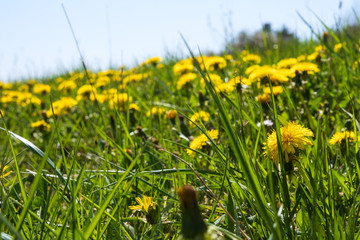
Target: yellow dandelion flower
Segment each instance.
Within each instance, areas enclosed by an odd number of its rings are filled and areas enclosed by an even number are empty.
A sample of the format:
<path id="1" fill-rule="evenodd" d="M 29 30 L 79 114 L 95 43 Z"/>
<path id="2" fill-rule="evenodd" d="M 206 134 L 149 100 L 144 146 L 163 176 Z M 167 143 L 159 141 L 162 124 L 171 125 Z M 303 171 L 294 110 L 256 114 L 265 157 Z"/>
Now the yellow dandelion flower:
<path id="1" fill-rule="evenodd" d="M 213 71 L 220 70 L 226 67 L 226 60 L 222 57 L 216 56 L 212 56 L 208 57 L 204 56 L 203 57 L 205 68 L 209 71 Z M 201 60 L 197 60 L 200 62 L 201 64 Z M 203 66 L 202 64 L 201 66 Z"/>
<path id="2" fill-rule="evenodd" d="M 313 52 L 313 53 L 307 56 L 306 59 L 306 60 L 311 61 L 315 60 L 316 59 L 320 56 L 322 55 L 318 52 Z"/>
<path id="3" fill-rule="evenodd" d="M 219 75 L 215 74 L 209 74 L 210 79 L 214 86 L 220 85 L 220 84 L 224 83 L 224 82 Z M 205 82 L 204 78 L 201 78 L 200 83 L 201 86 L 204 87 L 205 87 Z"/>
<path id="4" fill-rule="evenodd" d="M 139 82 L 145 79 L 150 76 L 148 73 L 137 73 L 139 74 L 134 73 L 132 74 L 131 74 L 123 78 L 123 82 L 124 84 L 128 84 L 130 82 Z"/>
<path id="5" fill-rule="evenodd" d="M 168 119 L 173 120 L 175 119 L 178 114 L 178 113 L 175 109 L 171 109 L 173 110 L 168 111 L 166 115 Z"/>
<path id="6" fill-rule="evenodd" d="M 164 69 L 165 68 L 165 64 L 161 63 L 158 63 L 156 66 L 157 69 Z"/>
<path id="7" fill-rule="evenodd" d="M 155 56 L 156 57 L 152 57 L 148 59 L 141 63 L 141 66 L 149 65 L 152 64 L 150 65 L 155 65 L 162 61 L 163 60 L 159 57 Z"/>
<path id="8" fill-rule="evenodd" d="M 26 83 L 30 86 L 32 86 L 36 84 L 37 82 L 37 80 L 35 79 L 29 79 Z"/>
<path id="9" fill-rule="evenodd" d="M 177 83 L 177 88 L 176 86 L 177 90 L 178 90 L 182 89 L 185 85 L 197 78 L 197 75 L 194 73 L 186 73 L 182 75 L 181 75 L 178 80 Z"/>
<path id="10" fill-rule="evenodd" d="M 270 66 L 267 65 L 256 68 L 249 76 L 249 80 L 254 81 L 258 81 L 256 80 L 262 81 L 265 79 L 267 79 L 275 83 L 279 82 L 282 83 L 287 82 L 289 81 L 288 77 L 285 76 L 281 74 L 274 68 Z"/>
<path id="11" fill-rule="evenodd" d="M 289 81 L 289 78 L 287 76 L 283 75 L 278 71 L 276 72 L 278 73 L 269 76 L 269 80 L 274 83 L 285 83 Z"/>
<path id="12" fill-rule="evenodd" d="M 183 59 L 185 60 L 181 60 L 174 65 L 173 67 L 173 71 L 175 75 L 181 75 L 188 72 L 192 72 L 194 70 L 194 66 L 192 62 L 192 59 Z"/>
<path id="13" fill-rule="evenodd" d="M 256 98 L 256 101 L 261 103 L 265 103 L 269 101 L 270 101 L 271 96 L 267 93 L 263 93 L 265 94 L 258 95 Z"/>
<path id="14" fill-rule="evenodd" d="M 281 69 L 277 69 L 278 74 L 279 74 L 288 78 L 294 78 L 296 76 L 295 72 L 291 71 L 292 70 L 287 68 L 283 68 Z"/>
<path id="15" fill-rule="evenodd" d="M 95 85 L 96 88 L 99 88 L 107 86 L 111 81 L 111 79 L 107 76 L 102 76 L 98 78 L 97 79 Z"/>
<path id="16" fill-rule="evenodd" d="M 49 124 L 43 120 L 39 120 L 41 121 L 38 121 L 31 123 L 31 127 L 34 128 L 35 128 L 46 131 L 50 131 L 51 128 L 50 124 Z"/>
<path id="17" fill-rule="evenodd" d="M 114 88 L 109 88 L 111 89 L 107 89 L 102 92 L 108 99 L 116 98 L 115 97 L 118 93 L 119 92 L 118 89 Z"/>
<path id="18" fill-rule="evenodd" d="M 37 83 L 39 84 L 35 84 L 33 88 L 33 93 L 36 94 L 44 95 L 50 93 L 51 91 L 51 87 L 49 86 L 51 85 L 45 84 Z"/>
<path id="19" fill-rule="evenodd" d="M 245 74 L 248 76 L 256 69 L 260 67 L 259 65 L 253 65 L 249 67 L 245 70 Z"/>
<path id="20" fill-rule="evenodd" d="M 89 100 L 93 101 L 95 100 L 96 92 L 96 88 L 89 84 L 87 84 L 82 86 L 78 89 L 76 99 L 77 101 L 89 99 Z"/>
<path id="21" fill-rule="evenodd" d="M 249 54 L 250 54 L 248 50 L 242 50 L 240 54 L 241 56 L 245 56 Z"/>
<path id="22" fill-rule="evenodd" d="M 308 56 L 307 55 L 307 60 L 312 61 L 316 59 L 320 56 L 322 58 L 326 57 L 325 53 L 326 53 L 327 49 L 326 51 L 326 46 L 322 45 L 318 45 L 317 47 L 316 45 L 314 52 Z"/>
<path id="23" fill-rule="evenodd" d="M 228 61 L 229 61 L 233 60 L 233 56 L 229 54 L 225 55 L 224 58 Z"/>
<path id="24" fill-rule="evenodd" d="M 215 87 L 216 92 L 221 93 L 219 92 L 229 94 L 231 92 L 235 90 L 235 84 L 231 82 L 225 82 L 227 83 L 223 83 L 216 86 Z"/>
<path id="25" fill-rule="evenodd" d="M 115 74 L 116 72 L 116 71 L 112 69 L 108 69 L 106 70 L 100 71 L 97 73 L 97 77 L 100 78 L 105 77 L 109 77 L 110 79 L 110 76 Z"/>
<path id="26" fill-rule="evenodd" d="M 274 86 L 272 87 L 274 96 L 278 95 L 283 92 L 283 87 L 281 86 Z M 263 87 L 263 91 L 266 95 L 267 94 L 271 95 L 271 91 L 270 87 L 265 87 L 264 89 Z"/>
<path id="27" fill-rule="evenodd" d="M 146 115 L 148 116 L 146 117 L 150 117 L 152 115 L 162 115 L 165 111 L 165 109 L 160 107 L 152 107 L 152 109 L 148 111 Z"/>
<path id="28" fill-rule="evenodd" d="M 78 102 L 74 99 L 70 97 L 62 97 L 61 99 L 54 102 L 53 101 L 52 107 L 53 105 L 54 114 L 57 116 L 65 114 L 71 111 L 73 107 L 75 107 L 76 106 Z M 46 112 L 47 116 L 48 117 L 54 116 L 51 108 Z"/>
<path id="29" fill-rule="evenodd" d="M 136 197 L 135 199 L 138 204 L 138 205 L 131 206 L 127 207 L 134 212 L 136 211 L 140 211 L 145 213 L 149 213 L 149 209 L 155 206 L 155 202 L 152 201 L 152 198 L 147 196 L 143 195 L 143 199 L 139 198 L 141 197 Z"/>
<path id="30" fill-rule="evenodd" d="M 315 52 L 319 52 L 326 51 L 326 46 L 322 45 L 319 45 L 315 47 Z"/>
<path id="31" fill-rule="evenodd" d="M 269 76 L 277 73 L 276 69 L 273 68 L 267 65 L 263 66 L 259 66 L 259 67 L 254 69 L 249 76 L 249 80 L 250 79 L 253 81 L 255 81 Z"/>
<path id="32" fill-rule="evenodd" d="M 23 84 L 19 86 L 18 89 L 19 92 L 29 92 L 29 86 L 25 84 Z"/>
<path id="33" fill-rule="evenodd" d="M 283 153 L 285 158 L 285 162 L 288 162 L 292 159 L 289 159 L 289 155 L 294 155 L 297 149 L 303 150 L 305 145 L 312 145 L 311 140 L 307 137 L 314 137 L 313 133 L 310 129 L 306 128 L 295 122 L 290 122 L 280 128 L 282 147 Z M 270 155 L 273 160 L 277 163 L 279 162 L 279 158 L 278 145 L 276 132 L 274 129 L 273 132 L 268 135 L 266 146 L 263 148 L 265 149 L 269 148 Z M 264 153 L 267 154 L 267 151 Z"/>
<path id="34" fill-rule="evenodd" d="M 96 102 L 97 101 L 100 103 L 105 103 L 108 99 L 106 98 L 108 97 L 103 94 L 100 94 L 96 93 L 94 98 L 91 98 L 91 99 L 93 102 L 96 98 Z"/>
<path id="35" fill-rule="evenodd" d="M 354 142 L 356 138 L 355 135 L 356 134 L 352 131 L 347 131 L 343 132 L 338 132 L 333 135 L 329 141 L 329 144 L 334 145 L 337 143 L 341 144 L 345 139 L 348 139 L 349 142 Z M 358 141 L 360 141 L 360 136 L 357 137 Z"/>
<path id="36" fill-rule="evenodd" d="M 109 104 L 110 108 L 115 108 L 115 107 L 119 109 L 125 109 L 126 106 L 127 108 L 127 102 L 132 102 L 132 97 L 130 96 L 126 93 L 121 93 L 111 96 L 111 98 L 109 100 Z"/>
<path id="37" fill-rule="evenodd" d="M 205 146 L 211 144 L 209 143 L 209 139 L 205 134 L 201 134 L 201 135 L 197 137 L 192 141 L 191 140 L 190 147 L 192 149 L 188 149 L 186 150 L 187 154 L 191 157 L 195 157 L 196 156 L 196 152 L 192 150 L 200 150 Z M 209 130 L 211 131 L 207 131 L 207 135 L 212 139 L 214 140 L 218 139 L 219 132 L 217 131 L 219 130 Z"/>
<path id="38" fill-rule="evenodd" d="M 32 93 L 24 92 L 25 93 L 18 92 L 18 95 L 16 101 L 17 105 L 21 105 L 21 106 L 25 107 L 31 104 L 35 105 L 39 105 L 41 104 L 41 100 L 37 97 L 31 94 Z"/>
<path id="39" fill-rule="evenodd" d="M 63 82 L 64 81 L 66 80 L 62 77 L 58 77 L 55 81 L 58 85 L 59 84 Z"/>
<path id="40" fill-rule="evenodd" d="M 153 225 L 159 222 L 159 212 L 156 203 L 151 199 L 153 198 L 149 197 L 143 195 L 143 199 L 142 199 L 139 197 L 138 196 L 135 200 L 137 201 L 138 205 L 133 206 L 129 206 L 129 210 L 130 208 L 133 212 L 139 211 L 145 214 L 146 219 L 149 224 Z"/>
<path id="41" fill-rule="evenodd" d="M 314 74 L 315 72 L 319 72 L 319 69 L 317 65 L 313 63 L 307 62 L 301 62 L 292 66 L 290 70 L 295 73 L 296 72 L 307 72 L 309 74 Z"/>
<path id="42" fill-rule="evenodd" d="M 201 122 L 205 122 L 209 121 L 210 115 L 210 114 L 204 111 L 200 111 L 196 113 L 191 116 L 190 119 L 193 122 L 190 122 L 190 126 L 196 126 L 192 123 L 194 122 L 198 124 Z"/>
<path id="43" fill-rule="evenodd" d="M 259 55 L 253 54 L 248 54 L 242 57 L 243 61 L 252 63 L 259 64 L 261 61 L 261 57 Z"/>
<path id="44" fill-rule="evenodd" d="M 19 93 L 15 91 L 10 91 L 6 90 L 8 91 L 3 91 L 2 93 L 2 97 L 0 99 L 1 102 L 7 104 L 7 103 L 16 102 L 17 99 L 19 95 Z"/>
<path id="45" fill-rule="evenodd" d="M 354 61 L 352 68 L 354 71 L 358 68 L 360 64 L 360 60 L 356 60 L 358 61 Z"/>
<path id="46" fill-rule="evenodd" d="M 297 57 L 297 61 L 300 62 L 305 61 L 307 58 L 306 54 L 303 54 Z"/>
<path id="47" fill-rule="evenodd" d="M 135 103 L 130 103 L 129 105 L 129 109 L 135 111 L 140 111 L 140 110 L 139 106 Z"/>
<path id="48" fill-rule="evenodd" d="M 341 43 L 337 43 L 339 44 L 335 44 L 333 51 L 334 49 L 334 52 L 338 52 L 343 48 L 343 44 Z"/>
<path id="49" fill-rule="evenodd" d="M 66 80 L 64 81 L 63 81 L 59 84 L 58 89 L 60 91 L 64 92 L 68 92 L 76 88 L 77 86 L 75 82 L 71 80 Z"/>
<path id="50" fill-rule="evenodd" d="M 236 84 L 240 83 L 241 85 L 245 85 L 250 86 L 252 83 L 252 81 L 247 78 L 240 76 L 232 78 L 227 82 L 233 84 L 235 87 L 236 85 Z"/>
<path id="51" fill-rule="evenodd" d="M 287 68 L 287 69 L 296 64 L 297 62 L 298 64 L 298 60 L 295 58 L 288 58 L 280 60 L 277 64 L 277 68 L 280 69 Z"/>
<path id="52" fill-rule="evenodd" d="M 0 179 L 3 179 L 12 173 L 14 171 L 10 171 L 6 172 L 6 171 L 9 167 L 8 165 L 2 166 L 0 163 Z"/>

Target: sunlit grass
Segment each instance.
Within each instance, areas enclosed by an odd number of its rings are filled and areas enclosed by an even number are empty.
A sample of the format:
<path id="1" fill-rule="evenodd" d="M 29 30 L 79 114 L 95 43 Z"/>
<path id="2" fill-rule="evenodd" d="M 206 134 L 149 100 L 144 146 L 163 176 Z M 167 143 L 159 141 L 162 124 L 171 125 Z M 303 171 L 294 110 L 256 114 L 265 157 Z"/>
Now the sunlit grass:
<path id="1" fill-rule="evenodd" d="M 343 31 L 335 32 L 328 28 L 329 35 L 315 35 L 317 40 L 289 43 L 279 42 L 275 48 L 267 43 L 265 47 L 216 56 L 205 56 L 200 52 L 189 48 L 189 59 L 170 59 L 150 58 L 132 69 L 125 67 L 98 72 L 75 71 L 46 79 L 0 84 L 2 125 L 0 174 L 1 190 L 0 229 L 2 239 L 7 239 L 11 236 L 24 239 L 173 239 L 181 236 L 181 217 L 188 206 L 180 205 L 177 191 L 184 185 L 192 185 L 197 191 L 200 212 L 213 238 L 226 237 L 230 239 L 296 239 L 357 239 L 359 235 L 359 139 L 359 72 L 360 65 L 359 36 Z M 196 226 L 187 226 L 185 235 L 196 234 Z M 205 228 L 197 215 L 197 221 L 201 223 L 201 235 Z M 182 192 L 183 202 L 188 201 Z"/>

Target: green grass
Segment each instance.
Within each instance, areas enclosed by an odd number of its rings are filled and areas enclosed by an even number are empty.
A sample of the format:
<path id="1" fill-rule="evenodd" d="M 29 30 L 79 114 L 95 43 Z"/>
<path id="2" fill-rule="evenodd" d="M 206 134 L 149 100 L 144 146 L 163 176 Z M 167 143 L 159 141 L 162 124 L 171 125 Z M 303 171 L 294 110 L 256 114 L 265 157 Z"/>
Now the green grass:
<path id="1" fill-rule="evenodd" d="M 256 64 L 246 60 L 246 53 L 234 51 L 232 60 L 228 59 L 225 67 L 211 65 L 208 58 L 198 50 L 190 49 L 188 61 L 197 77 L 177 90 L 178 76 L 173 68 L 181 59 L 168 58 L 159 62 L 143 64 L 130 69 L 118 69 L 86 74 L 80 70 L 41 80 L 0 84 L 0 107 L 3 111 L 0 142 L 1 166 L 9 166 L 4 173 L 12 171 L 9 175 L 0 178 L 1 188 L 0 231 L 2 240 L 11 237 L 20 239 L 175 239 L 180 236 L 181 215 L 177 189 L 186 184 L 194 186 L 198 192 L 200 209 L 206 222 L 227 239 L 359 239 L 360 168 L 359 142 L 356 137 L 359 130 L 360 63 L 359 36 L 344 29 L 336 32 L 325 26 L 330 37 L 323 37 L 314 33 L 315 39 L 289 42 L 280 41 L 275 49 L 268 41 L 263 48 L 247 49 L 251 53 L 257 53 L 261 59 L 260 65 L 275 66 L 283 58 L 296 58 L 304 54 L 313 58 L 304 61 L 314 63 L 320 71 L 313 73 L 299 73 L 288 77 L 288 83 L 271 82 L 267 101 L 259 102 L 256 97 L 264 92 L 257 83 L 268 81 L 269 74 L 247 86 L 239 84 L 232 85 L 230 90 L 219 91 L 214 74 L 218 75 L 223 81 L 239 76 L 248 79 L 247 68 Z M 287 163 L 282 144 L 278 144 L 279 164 L 270 157 L 272 150 L 265 146 L 271 131 L 277 132 L 277 142 L 282 142 L 281 127 L 294 120 L 313 132 L 312 144 L 291 154 L 292 160 Z M 154 204 L 149 211 L 132 211 L 128 207 L 138 205 L 135 199 L 144 195 L 151 197 Z M 189 155 L 191 142 L 203 133 L 207 137 L 202 148 L 194 149 L 195 157 Z M 58 111 L 58 101 L 62 96 L 78 100 L 74 106 Z M 348 134 L 340 143 L 332 144 L 328 142 L 334 134 L 345 130 L 354 132 L 354 138 Z M 71 81 L 77 86 L 65 93 L 59 87 L 63 81 Z M 80 99 L 78 89 L 90 83 L 95 87 Z M 206 111 L 210 117 L 197 122 L 192 116 L 199 111 Z M 34 90 L 41 83 L 49 85 L 52 91 L 43 93 Z M 43 119 L 51 127 L 30 127 L 32 123 Z M 111 103 L 109 89 L 121 95 Z M 213 139 L 208 135 L 211 129 L 219 131 L 218 137 Z M 168 116 L 169 110 L 177 110 L 177 116 L 171 120 Z M 323 45 L 322 51 L 314 54 L 315 48 Z M 272 120 L 272 126 L 265 125 L 263 120 Z M 339 43 L 344 47 L 334 51 L 334 46 Z M 275 93 L 278 86 L 283 86 L 281 94 Z M 149 111 L 156 106 L 158 112 Z"/>

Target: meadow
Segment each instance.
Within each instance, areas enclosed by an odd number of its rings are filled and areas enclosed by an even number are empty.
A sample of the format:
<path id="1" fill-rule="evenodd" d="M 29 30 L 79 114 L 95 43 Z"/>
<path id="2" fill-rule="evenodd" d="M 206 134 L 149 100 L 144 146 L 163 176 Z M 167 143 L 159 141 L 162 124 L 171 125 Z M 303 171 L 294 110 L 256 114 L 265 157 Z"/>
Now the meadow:
<path id="1" fill-rule="evenodd" d="M 0 146 L 1 159 L 0 176 L 1 189 L 0 230 L 2 239 L 266 239 L 359 239 L 360 167 L 359 137 L 360 34 L 349 34 L 347 27 L 338 32 L 328 28 L 323 34 L 315 34 L 313 39 L 288 42 L 280 40 L 270 45 L 264 37 L 264 47 L 236 50 L 216 55 L 204 55 L 198 50 L 189 49 L 189 57 L 184 59 L 153 57 L 132 68 L 124 66 L 99 72 L 80 69 L 41 79 L 32 79 L 0 84 L 1 131 Z M 196 196 L 185 195 L 183 185 L 191 185 L 196 191 Z M 202 218 L 194 215 L 198 208 Z M 207 223 L 203 226 L 201 218 Z"/>

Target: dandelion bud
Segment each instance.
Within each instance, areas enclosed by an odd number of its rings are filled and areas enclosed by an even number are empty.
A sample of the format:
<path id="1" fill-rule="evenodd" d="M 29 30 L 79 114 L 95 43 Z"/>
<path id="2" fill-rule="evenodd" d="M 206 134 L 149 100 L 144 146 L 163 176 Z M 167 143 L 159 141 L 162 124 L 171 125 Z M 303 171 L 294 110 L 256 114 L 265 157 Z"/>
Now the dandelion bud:
<path id="1" fill-rule="evenodd" d="M 131 157 L 133 157 L 133 153 L 131 149 L 124 149 L 127 154 Z"/>
<path id="2" fill-rule="evenodd" d="M 116 126 L 115 119 L 113 115 L 110 115 L 110 119 L 108 120 L 110 120 L 110 124 L 113 134 L 114 138 L 116 138 Z"/>
<path id="3" fill-rule="evenodd" d="M 185 239 L 193 239 L 197 237 L 202 237 L 207 230 L 207 227 L 205 223 L 202 218 L 197 201 L 196 193 L 193 187 L 189 185 L 183 185 L 178 191 L 178 195 L 180 199 L 180 205 L 182 212 L 181 214 L 182 218 L 182 228 L 181 230 L 182 234 Z"/>
<path id="4" fill-rule="evenodd" d="M 200 106 L 202 108 L 204 108 L 205 104 L 205 98 L 202 91 L 199 91 L 199 94 L 198 94 Z"/>
<path id="5" fill-rule="evenodd" d="M 300 71 L 296 71 L 295 74 L 296 74 L 295 77 L 295 83 L 296 87 L 301 87 L 302 83 L 302 79 L 301 78 L 302 72 Z"/>
<path id="6" fill-rule="evenodd" d="M 319 53 L 316 58 L 315 60 L 318 65 L 321 66 L 322 64 L 321 58 L 321 54 Z"/>
<path id="7" fill-rule="evenodd" d="M 146 140 L 147 139 L 147 135 L 143 131 L 141 126 L 138 126 L 136 129 L 136 131 L 137 135 L 141 137 Z"/>
<path id="8" fill-rule="evenodd" d="M 175 109 L 171 109 L 173 110 L 168 111 L 166 115 L 169 120 L 170 120 L 172 124 L 175 124 L 175 119 L 177 115 L 177 111 Z"/>
<path id="9" fill-rule="evenodd" d="M 327 32 L 323 32 L 322 37 L 323 41 L 326 42 L 328 41 L 329 37 L 329 33 Z"/>
<path id="10" fill-rule="evenodd" d="M 40 105 L 42 110 L 45 110 L 46 109 L 44 101 L 43 102 L 42 100 Z"/>
<path id="11" fill-rule="evenodd" d="M 239 95 L 241 96 L 242 92 L 242 86 L 240 82 L 236 83 L 236 89 Z"/>
<path id="12" fill-rule="evenodd" d="M 148 213 L 146 215 L 146 219 L 149 224 L 154 225 L 158 222 L 159 216 L 159 212 L 157 206 L 158 205 L 153 205 L 155 206 L 150 206 L 148 210 Z"/>
<path id="13" fill-rule="evenodd" d="M 191 136 L 190 135 L 190 133 L 188 129 L 184 120 L 184 117 L 181 115 L 178 116 L 178 117 L 180 121 L 180 129 L 182 134 L 183 134 L 187 137 Z"/>

